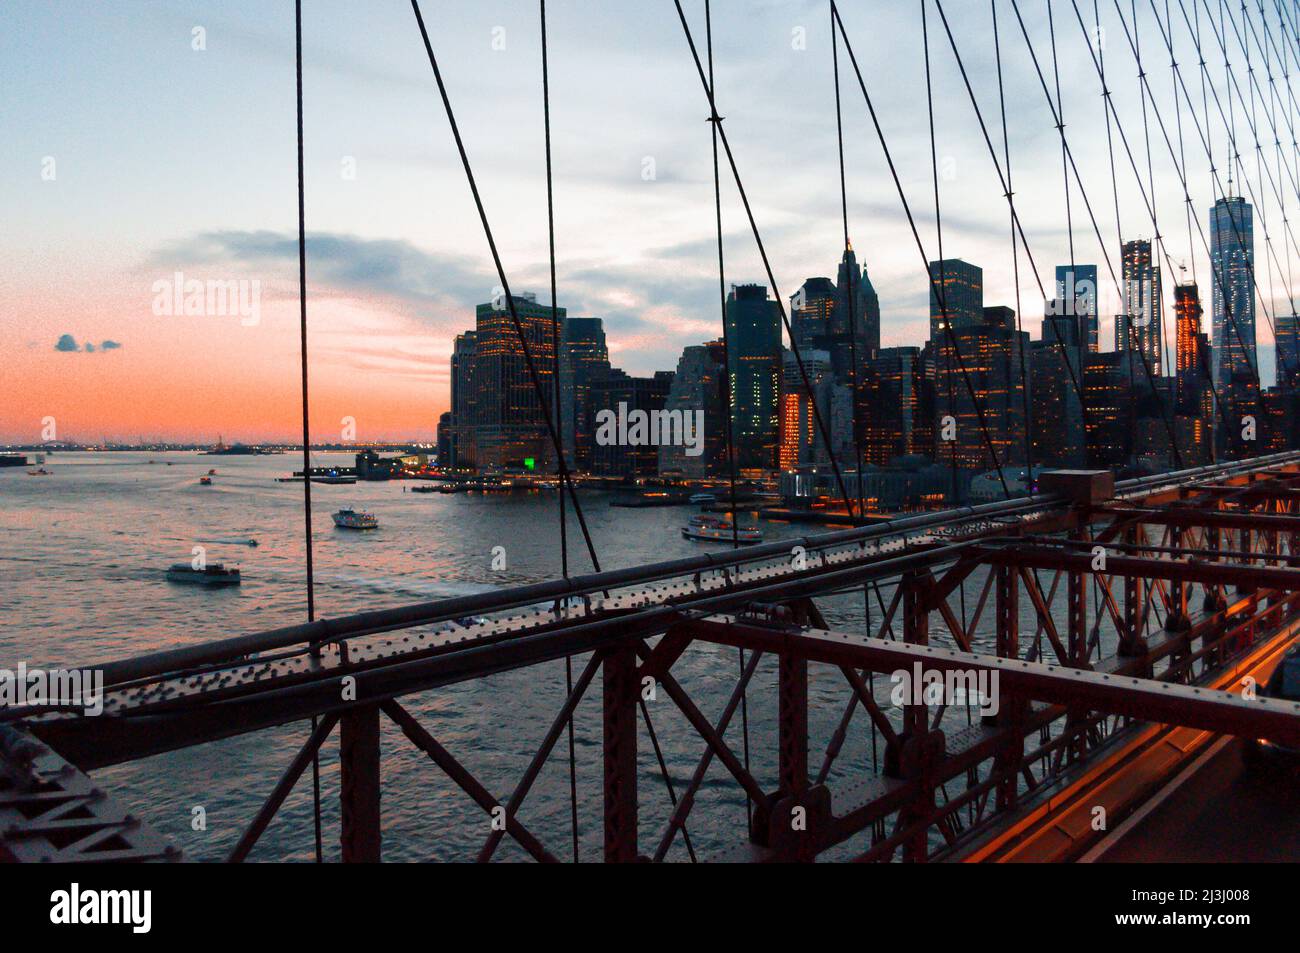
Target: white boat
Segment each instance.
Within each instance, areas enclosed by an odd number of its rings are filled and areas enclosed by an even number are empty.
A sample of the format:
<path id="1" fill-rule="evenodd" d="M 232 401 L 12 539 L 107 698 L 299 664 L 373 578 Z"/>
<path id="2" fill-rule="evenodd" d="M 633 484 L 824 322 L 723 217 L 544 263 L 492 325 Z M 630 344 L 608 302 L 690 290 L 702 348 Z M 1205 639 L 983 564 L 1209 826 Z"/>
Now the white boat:
<path id="1" fill-rule="evenodd" d="M 336 527 L 352 529 L 370 529 L 377 528 L 379 524 L 377 517 L 373 514 L 355 510 L 351 508 L 344 508 L 331 515 Z"/>
<path id="2" fill-rule="evenodd" d="M 723 542 L 738 542 L 742 544 L 756 544 L 763 540 L 762 531 L 756 528 L 734 527 L 730 519 L 704 515 L 699 515 L 691 518 L 688 524 L 680 529 L 684 538 L 697 540 Z"/>
<path id="3" fill-rule="evenodd" d="M 710 504 L 716 502 L 716 494 L 705 492 L 690 495 L 688 502 L 692 504 Z"/>

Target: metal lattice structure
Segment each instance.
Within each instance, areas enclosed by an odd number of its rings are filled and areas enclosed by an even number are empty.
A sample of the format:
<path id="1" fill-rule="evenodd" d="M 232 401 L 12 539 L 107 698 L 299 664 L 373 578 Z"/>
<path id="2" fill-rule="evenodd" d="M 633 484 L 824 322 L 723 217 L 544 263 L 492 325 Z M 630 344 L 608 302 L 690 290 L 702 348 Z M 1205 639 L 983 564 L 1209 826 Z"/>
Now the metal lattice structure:
<path id="1" fill-rule="evenodd" d="M 486 813 L 504 807 L 505 828 L 486 838 L 479 859 L 490 859 L 505 835 L 543 862 L 562 855 L 519 819 L 519 810 L 580 702 L 601 679 L 605 859 L 664 858 L 689 817 L 709 769 L 722 770 L 753 806 L 752 826 L 736 831 L 737 858 L 808 859 L 845 844 L 863 861 L 958 856 L 998 833 L 1076 771 L 1155 723 L 1300 743 L 1300 704 L 1235 696 L 1224 679 L 1245 656 L 1291 642 L 1299 613 L 1300 454 L 1292 453 L 1119 483 L 1103 472 L 1046 474 L 1041 496 L 896 519 L 872 526 L 643 567 L 332 619 L 95 666 L 103 671 L 107 695 L 99 718 L 66 711 L 19 712 L 22 730 L 84 771 L 317 716 L 317 726 L 258 812 L 231 856 L 245 858 L 320 748 L 339 728 L 343 858 L 368 861 L 381 857 L 379 722 L 386 716 Z M 566 658 L 587 660 L 509 796 L 491 791 L 402 704 L 402 696 Z M 697 769 L 678 793 L 665 830 L 644 831 L 637 775 L 639 691 L 650 678 L 678 707 L 702 749 Z M 867 676 L 917 667 L 935 671 L 998 672 L 1002 701 L 997 716 L 961 724 L 941 705 L 910 702 L 892 714 L 867 687 Z M 739 647 L 747 658 L 719 720 L 711 722 L 673 673 L 673 666 L 693 643 Z M 725 740 L 741 699 L 776 709 L 778 783 L 766 787 Z M 837 669 L 851 690 L 848 708 L 813 771 L 807 691 L 810 665 Z M 884 743 L 884 770 L 835 785 L 826 780 L 859 706 Z M 892 594 L 871 631 L 835 631 L 821 615 L 818 597 L 862 587 Z M 747 697 L 752 676 L 765 655 L 777 661 L 776 698 Z M 950 600 L 962 585 L 978 595 L 973 613 L 960 619 Z M 993 625 L 997 653 L 973 651 L 974 630 Z M 338 686 L 350 675 L 356 697 L 343 702 Z M 8 745 L 5 771 L 14 773 L 14 745 Z M 4 845 L 26 836 L 10 827 Z"/>

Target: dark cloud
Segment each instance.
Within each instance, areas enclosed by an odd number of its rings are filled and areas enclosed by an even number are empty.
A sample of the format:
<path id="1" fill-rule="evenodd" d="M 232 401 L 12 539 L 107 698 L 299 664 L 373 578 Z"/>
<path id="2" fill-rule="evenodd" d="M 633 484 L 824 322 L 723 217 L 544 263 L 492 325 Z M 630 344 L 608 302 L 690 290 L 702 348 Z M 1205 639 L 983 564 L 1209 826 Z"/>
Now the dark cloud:
<path id="1" fill-rule="evenodd" d="M 80 346 L 72 334 L 66 333 L 61 335 L 54 346 L 54 350 L 67 353 L 81 352 L 88 353 L 119 349 L 123 346 L 119 342 L 112 340 L 105 340 L 98 345 L 89 341 Z"/>
<path id="2" fill-rule="evenodd" d="M 447 300 L 476 303 L 490 300 L 497 280 L 483 264 L 466 256 L 455 256 L 425 251 L 402 239 L 367 239 L 343 233 L 310 233 L 307 238 L 309 292 L 313 286 L 394 296 L 420 304 Z M 240 267 L 249 271 L 271 271 L 286 278 L 296 278 L 298 250 L 297 235 L 269 231 L 222 231 L 201 233 L 163 247 L 152 258 L 151 267 L 178 268 L 218 265 Z"/>

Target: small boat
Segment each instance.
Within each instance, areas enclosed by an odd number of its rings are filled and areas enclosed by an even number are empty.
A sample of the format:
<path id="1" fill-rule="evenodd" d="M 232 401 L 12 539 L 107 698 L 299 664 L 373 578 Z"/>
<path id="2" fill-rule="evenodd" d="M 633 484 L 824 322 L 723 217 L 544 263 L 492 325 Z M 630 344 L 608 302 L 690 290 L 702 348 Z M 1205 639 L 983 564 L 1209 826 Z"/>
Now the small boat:
<path id="1" fill-rule="evenodd" d="M 437 486 L 425 484 L 411 487 L 409 491 L 416 493 L 427 493 L 438 492 L 439 488 Z"/>
<path id="2" fill-rule="evenodd" d="M 331 515 L 336 527 L 352 529 L 370 529 L 377 528 L 379 524 L 377 517 L 373 514 L 359 511 L 349 508 L 344 508 Z"/>
<path id="3" fill-rule="evenodd" d="M 47 475 L 51 475 L 51 473 L 43 467 L 40 467 L 36 469 L 27 471 L 27 475 L 36 476 Z"/>
<path id="4" fill-rule="evenodd" d="M 700 515 L 691 518 L 687 526 L 681 527 L 683 538 L 706 541 L 727 542 L 736 541 L 743 544 L 756 544 L 763 540 L 762 531 L 756 528 L 734 527 L 730 519 L 704 515 Z"/>
<path id="5" fill-rule="evenodd" d="M 217 472 L 215 468 L 211 468 L 208 472 L 208 476 L 216 475 Z"/>
<path id="6" fill-rule="evenodd" d="M 210 476 L 201 476 L 199 480 L 199 485 L 208 486 L 214 485 Z"/>
<path id="7" fill-rule="evenodd" d="M 227 568 L 221 563 L 210 564 L 199 570 L 188 563 L 178 563 L 172 565 L 166 572 L 167 581 L 185 584 L 192 584 L 213 587 L 239 585 L 241 581 L 240 569 L 236 568 Z"/>
<path id="8" fill-rule="evenodd" d="M 694 494 L 689 497 L 688 502 L 692 504 L 711 504 L 716 502 L 716 495 L 712 493 L 704 492 Z"/>

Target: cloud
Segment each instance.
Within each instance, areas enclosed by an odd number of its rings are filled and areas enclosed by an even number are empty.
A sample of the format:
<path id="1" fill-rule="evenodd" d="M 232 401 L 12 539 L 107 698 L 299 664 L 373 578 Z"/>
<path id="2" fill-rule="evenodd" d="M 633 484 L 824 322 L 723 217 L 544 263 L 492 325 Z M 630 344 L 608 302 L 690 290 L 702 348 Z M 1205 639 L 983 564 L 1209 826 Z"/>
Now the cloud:
<path id="1" fill-rule="evenodd" d="M 307 237 L 308 292 L 313 295 L 321 288 L 394 296 L 422 306 L 435 302 L 484 302 L 491 299 L 497 279 L 483 264 L 469 257 L 426 251 L 403 239 L 368 239 L 345 233 L 309 233 Z M 204 232 L 163 246 L 151 257 L 150 268 L 238 267 L 251 271 L 269 271 L 293 284 L 292 295 L 296 299 L 297 235 L 261 230 Z"/>
<path id="2" fill-rule="evenodd" d="M 60 352 L 71 353 L 81 352 L 89 353 L 119 349 L 123 346 L 118 342 L 110 339 L 106 339 L 98 345 L 88 341 L 83 345 L 79 345 L 73 335 L 69 333 L 61 334 L 53 349 Z"/>

